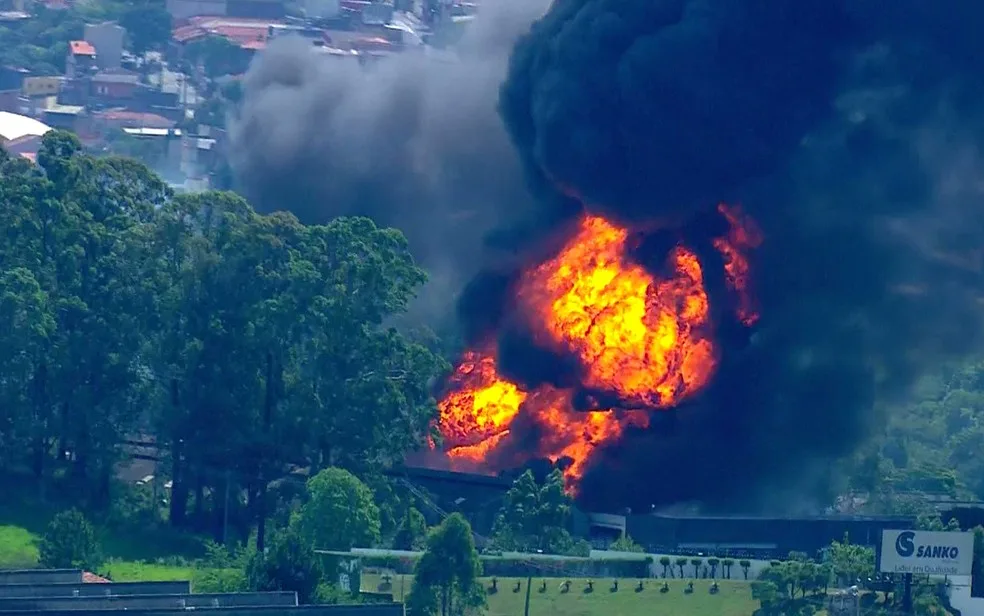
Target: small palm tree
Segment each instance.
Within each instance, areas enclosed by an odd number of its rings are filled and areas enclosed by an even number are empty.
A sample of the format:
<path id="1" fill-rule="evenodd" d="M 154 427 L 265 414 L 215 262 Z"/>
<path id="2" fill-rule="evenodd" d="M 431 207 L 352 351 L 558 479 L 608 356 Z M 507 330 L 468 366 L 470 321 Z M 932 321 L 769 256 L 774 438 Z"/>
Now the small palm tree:
<path id="1" fill-rule="evenodd" d="M 688 559 L 684 557 L 680 557 L 676 559 L 675 563 L 679 569 L 680 578 L 682 579 L 684 576 L 684 566 L 688 563 Z"/>
<path id="2" fill-rule="evenodd" d="M 726 579 L 731 579 L 731 569 L 735 563 L 734 559 L 728 558 L 724 558 L 721 562 L 723 569 L 723 573 Z"/>
<path id="3" fill-rule="evenodd" d="M 668 570 L 672 562 L 668 556 L 662 556 L 659 561 L 663 568 L 663 576 L 665 579 L 668 575 Z"/>
<path id="4" fill-rule="evenodd" d="M 707 563 L 710 568 L 710 573 L 712 578 L 716 578 L 717 567 L 720 562 L 719 558 L 713 557 L 707 558 Z"/>
<path id="5" fill-rule="evenodd" d="M 703 563 L 703 559 L 699 558 L 691 558 L 690 563 L 694 568 L 694 577 L 699 579 L 699 571 L 700 567 Z"/>
<path id="6" fill-rule="evenodd" d="M 749 569 L 751 564 L 749 560 L 742 559 L 739 562 L 740 567 L 742 568 L 745 580 L 749 579 L 748 578 Z"/>

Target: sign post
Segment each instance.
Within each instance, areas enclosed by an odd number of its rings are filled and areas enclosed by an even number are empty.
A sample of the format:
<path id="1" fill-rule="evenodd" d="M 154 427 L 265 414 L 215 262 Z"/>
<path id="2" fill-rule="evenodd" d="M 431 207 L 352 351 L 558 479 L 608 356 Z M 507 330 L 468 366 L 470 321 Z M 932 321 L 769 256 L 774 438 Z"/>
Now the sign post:
<path id="1" fill-rule="evenodd" d="M 945 532 L 906 530 L 883 530 L 880 549 L 879 571 L 883 573 L 952 576 L 970 575 L 973 562 L 973 532 Z"/>
<path id="2" fill-rule="evenodd" d="M 911 594 L 913 574 L 945 576 L 971 576 L 973 562 L 974 534 L 969 532 L 947 532 L 904 530 L 884 530 L 878 554 L 878 571 L 883 573 L 902 574 L 904 581 L 903 609 L 907 614 L 912 612 L 912 599 Z"/>

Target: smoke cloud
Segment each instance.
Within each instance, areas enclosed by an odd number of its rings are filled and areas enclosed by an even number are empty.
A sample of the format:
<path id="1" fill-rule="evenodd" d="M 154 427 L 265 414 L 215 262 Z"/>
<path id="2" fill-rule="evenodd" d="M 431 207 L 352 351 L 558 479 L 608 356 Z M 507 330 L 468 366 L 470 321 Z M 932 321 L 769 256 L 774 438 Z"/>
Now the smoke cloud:
<path id="1" fill-rule="evenodd" d="M 510 0 L 493 2 L 469 27 L 453 55 L 409 51 L 366 68 L 353 61 L 331 59 L 314 52 L 308 42 L 286 38 L 277 40 L 252 64 L 244 80 L 244 103 L 230 127 L 232 163 L 239 187 L 261 211 L 289 210 L 306 222 L 323 222 L 340 215 L 366 215 L 382 225 L 399 227 L 407 236 L 413 252 L 433 280 L 421 299 L 433 302 L 422 309 L 438 315 L 452 303 L 452 294 L 481 264 L 484 234 L 494 227 L 536 210 L 519 161 L 496 111 L 496 92 L 505 74 L 508 55 L 514 42 L 547 7 L 547 0 Z"/>
<path id="2" fill-rule="evenodd" d="M 584 504 L 608 510 L 695 501 L 717 510 L 752 509 L 769 493 L 814 480 L 830 462 L 851 452 L 881 424 L 876 405 L 902 393 L 913 380 L 943 359 L 968 354 L 980 341 L 983 230 L 978 213 L 984 197 L 982 166 L 984 48 L 976 40 L 976 25 L 984 22 L 984 4 L 968 0 L 881 2 L 810 0 L 793 3 L 764 0 L 555 0 L 548 13 L 516 44 L 499 98 L 501 114 L 536 191 L 579 196 L 586 209 L 640 229 L 694 227 L 719 201 L 740 202 L 762 227 L 766 242 L 752 255 L 753 284 L 762 317 L 749 337 L 738 342 L 725 335 L 717 379 L 703 395 L 670 412 L 650 430 L 636 432 L 605 453 L 580 485 Z M 479 276 L 460 302 L 470 332 L 487 332 L 510 322 L 508 272 Z M 525 382 L 557 380 L 520 351 L 511 332 L 501 370 Z M 545 238 L 559 227 L 542 228 Z"/>

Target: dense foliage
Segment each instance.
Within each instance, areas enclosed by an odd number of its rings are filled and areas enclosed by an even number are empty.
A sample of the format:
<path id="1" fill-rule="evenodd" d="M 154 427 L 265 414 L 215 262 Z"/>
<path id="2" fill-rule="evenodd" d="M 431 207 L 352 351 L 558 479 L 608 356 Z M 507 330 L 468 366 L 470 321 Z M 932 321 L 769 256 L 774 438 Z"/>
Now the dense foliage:
<path id="1" fill-rule="evenodd" d="M 86 156 L 74 136 L 54 130 L 46 135 L 35 166 L 23 159 L 4 156 L 0 165 L 0 227 L 6 241 L 0 245 L 0 408 L 0 468 L 29 470 L 42 486 L 65 469 L 86 507 L 106 507 L 116 463 L 128 456 L 127 442 L 155 442 L 172 484 L 169 517 L 171 524 L 218 530 L 226 518 L 243 538 L 253 524 L 262 524 L 277 505 L 266 498 L 267 485 L 299 467 L 316 472 L 330 465 L 368 474 L 424 442 L 436 410 L 428 385 L 448 367 L 435 353 L 384 325 L 403 311 L 426 276 L 413 262 L 402 234 L 362 218 L 342 218 L 323 226 L 304 226 L 288 213 L 260 217 L 236 194 L 212 192 L 175 196 L 160 179 L 134 160 Z"/>

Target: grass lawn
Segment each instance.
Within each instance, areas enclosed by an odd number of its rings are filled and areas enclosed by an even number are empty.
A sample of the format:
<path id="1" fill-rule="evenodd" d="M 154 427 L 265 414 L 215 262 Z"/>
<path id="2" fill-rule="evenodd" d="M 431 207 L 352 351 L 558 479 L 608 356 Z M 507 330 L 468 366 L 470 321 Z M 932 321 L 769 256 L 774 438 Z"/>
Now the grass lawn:
<path id="1" fill-rule="evenodd" d="M 37 490 L 30 481 L 18 476 L 1 477 L 4 498 L 0 500 L 0 568 L 38 567 L 37 541 L 54 515 L 70 507 L 57 486 L 52 486 L 45 501 L 40 500 Z M 97 527 L 104 556 L 113 561 L 132 561 L 132 567 L 123 563 L 115 563 L 113 567 L 129 580 L 132 570 L 144 567 L 153 580 L 172 580 L 175 570 L 183 568 L 155 564 L 142 566 L 143 562 L 166 562 L 175 558 L 191 560 L 205 556 L 204 544 L 201 538 L 160 525 L 149 526 L 145 523 L 136 523 L 111 529 Z M 184 572 L 179 579 L 189 579 Z M 95 525 L 99 519 L 90 519 Z"/>
<path id="2" fill-rule="evenodd" d="M 38 552 L 35 542 L 36 536 L 22 526 L 0 524 L 0 568 L 27 568 L 36 567 L 38 562 Z"/>
<path id="3" fill-rule="evenodd" d="M 191 580 L 196 570 L 190 566 L 171 565 L 117 560 L 113 560 L 102 565 L 97 572 L 115 582 L 142 581 L 178 581 Z"/>
<path id="4" fill-rule="evenodd" d="M 637 579 L 620 579 L 618 592 L 611 592 L 612 579 L 595 579 L 593 592 L 586 592 L 586 579 L 573 579 L 568 593 L 562 593 L 560 587 L 563 579 L 547 578 L 545 592 L 540 592 L 542 578 L 534 578 L 529 607 L 531 616 L 648 616 L 655 613 L 682 615 L 748 616 L 758 608 L 758 602 L 752 599 L 750 583 L 740 581 L 719 581 L 719 591 L 716 595 L 709 592 L 711 580 L 694 580 L 694 593 L 686 594 L 687 580 L 668 580 L 669 592 L 660 592 L 663 580 L 647 579 L 641 592 L 636 591 Z M 526 578 L 498 578 L 497 592 L 488 594 L 488 616 L 513 616 L 523 613 L 526 589 Z M 401 583 L 404 595 L 409 592 L 412 576 L 393 576 L 391 591 L 398 602 L 401 598 Z M 369 593 L 379 589 L 379 576 L 363 575 L 361 582 L 361 588 Z M 487 592 L 491 585 L 491 579 L 482 579 Z M 517 580 L 521 582 L 519 592 L 514 592 Z"/>

